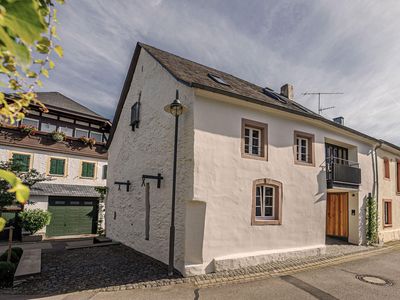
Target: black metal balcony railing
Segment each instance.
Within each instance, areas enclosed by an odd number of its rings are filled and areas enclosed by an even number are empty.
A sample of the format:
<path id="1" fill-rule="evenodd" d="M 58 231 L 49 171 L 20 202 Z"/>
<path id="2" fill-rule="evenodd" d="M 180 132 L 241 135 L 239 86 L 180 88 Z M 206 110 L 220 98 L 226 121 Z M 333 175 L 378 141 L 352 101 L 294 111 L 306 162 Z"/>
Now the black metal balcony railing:
<path id="1" fill-rule="evenodd" d="M 331 157 L 326 159 L 327 184 L 328 188 L 340 187 L 357 188 L 361 183 L 361 170 L 358 163 L 343 159 L 335 157 Z"/>

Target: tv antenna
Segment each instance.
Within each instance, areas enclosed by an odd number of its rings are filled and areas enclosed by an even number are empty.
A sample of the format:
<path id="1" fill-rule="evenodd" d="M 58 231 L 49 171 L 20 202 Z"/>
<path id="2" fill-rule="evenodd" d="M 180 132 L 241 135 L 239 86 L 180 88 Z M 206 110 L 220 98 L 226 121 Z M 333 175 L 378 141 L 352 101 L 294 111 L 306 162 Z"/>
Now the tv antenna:
<path id="1" fill-rule="evenodd" d="M 302 94 L 305 95 L 318 95 L 318 113 L 321 115 L 323 111 L 335 108 L 335 106 L 325 107 L 321 107 L 321 95 L 330 95 L 345 94 L 341 92 L 306 92 Z"/>

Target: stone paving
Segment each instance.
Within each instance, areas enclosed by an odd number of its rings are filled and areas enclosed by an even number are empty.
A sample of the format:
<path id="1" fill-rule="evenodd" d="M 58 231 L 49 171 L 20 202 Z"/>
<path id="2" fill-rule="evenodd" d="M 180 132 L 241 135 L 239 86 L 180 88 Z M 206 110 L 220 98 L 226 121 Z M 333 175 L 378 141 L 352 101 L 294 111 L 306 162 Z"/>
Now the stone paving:
<path id="1" fill-rule="evenodd" d="M 99 248 L 93 248 L 43 253 L 42 262 L 43 260 L 42 274 L 31 278 L 12 289 L 2 290 L 2 292 L 16 294 L 37 294 L 46 295 L 82 291 L 114 291 L 165 286 L 185 283 L 194 285 L 198 287 L 204 287 L 256 280 L 334 264 L 368 255 L 375 255 L 395 247 L 400 248 L 400 243 L 395 243 L 382 248 L 334 244 L 328 245 L 325 255 L 303 258 L 289 259 L 256 266 L 185 278 L 181 278 L 178 274 L 173 278 L 167 278 L 167 266 L 151 258 L 122 245 Z"/>
<path id="2" fill-rule="evenodd" d="M 166 279 L 169 281 L 174 279 L 167 279 L 167 266 L 156 260 L 122 245 L 117 245 L 113 246 L 101 247 L 61 251 L 44 251 L 42 254 L 42 270 L 41 274 L 30 277 L 22 281 L 12 289 L 6 289 L 1 291 L 1 293 L 40 295 L 47 295 L 65 293 L 116 286 Z M 178 278 L 179 274 L 173 277 Z"/>

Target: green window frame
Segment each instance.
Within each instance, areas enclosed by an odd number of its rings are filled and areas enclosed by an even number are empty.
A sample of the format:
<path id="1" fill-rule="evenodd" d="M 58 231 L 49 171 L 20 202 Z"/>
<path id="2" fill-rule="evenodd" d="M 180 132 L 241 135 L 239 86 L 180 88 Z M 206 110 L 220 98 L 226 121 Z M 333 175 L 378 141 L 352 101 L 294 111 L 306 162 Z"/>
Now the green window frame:
<path id="1" fill-rule="evenodd" d="M 20 168 L 19 170 L 22 172 L 27 172 L 31 169 L 30 168 L 31 155 L 28 154 L 14 153 L 12 155 L 12 160 L 18 164 Z"/>
<path id="2" fill-rule="evenodd" d="M 91 162 L 82 162 L 81 175 L 81 177 L 88 178 L 94 178 L 95 176 L 95 163 Z"/>
<path id="3" fill-rule="evenodd" d="M 49 175 L 64 176 L 65 174 L 65 169 L 66 161 L 65 159 L 57 158 L 50 158 L 50 162 Z"/>

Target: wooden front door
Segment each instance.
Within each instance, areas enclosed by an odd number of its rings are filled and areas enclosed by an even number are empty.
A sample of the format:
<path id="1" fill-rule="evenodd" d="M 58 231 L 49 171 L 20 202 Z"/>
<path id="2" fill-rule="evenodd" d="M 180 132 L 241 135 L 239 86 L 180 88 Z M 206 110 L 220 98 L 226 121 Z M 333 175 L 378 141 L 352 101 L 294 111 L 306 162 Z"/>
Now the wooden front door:
<path id="1" fill-rule="evenodd" d="M 328 193 L 327 202 L 327 210 L 326 233 L 328 236 L 332 236 L 344 238 L 348 238 L 348 193 Z"/>

